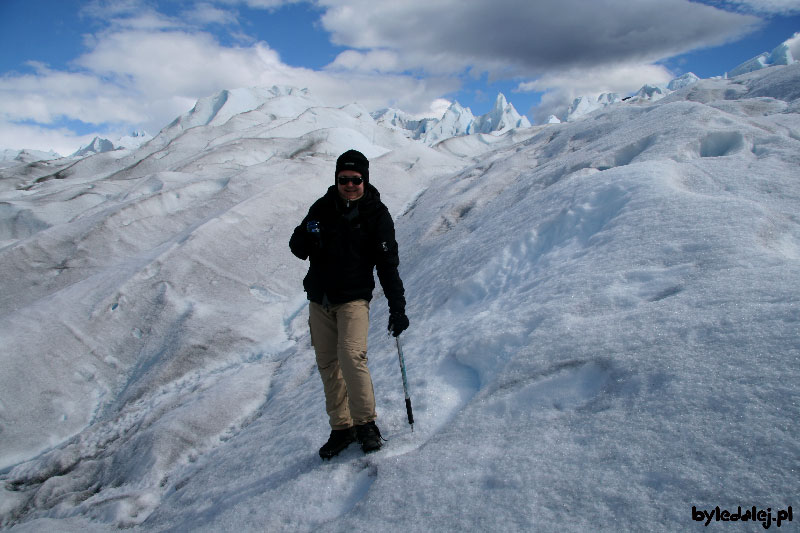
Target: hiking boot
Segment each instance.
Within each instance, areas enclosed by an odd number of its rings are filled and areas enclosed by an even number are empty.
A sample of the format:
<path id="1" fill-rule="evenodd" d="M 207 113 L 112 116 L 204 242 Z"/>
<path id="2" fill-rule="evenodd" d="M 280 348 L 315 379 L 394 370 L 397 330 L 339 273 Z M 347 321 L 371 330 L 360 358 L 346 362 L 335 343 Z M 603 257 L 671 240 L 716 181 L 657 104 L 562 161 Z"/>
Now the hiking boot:
<path id="1" fill-rule="evenodd" d="M 355 427 L 356 433 L 356 437 L 359 442 L 364 453 L 369 453 L 379 450 L 382 446 L 382 438 L 379 430 L 374 421 Z"/>
<path id="2" fill-rule="evenodd" d="M 356 437 L 354 427 L 342 430 L 332 430 L 329 439 L 319 450 L 319 454 L 322 459 L 330 459 L 335 456 L 348 447 L 351 443 L 355 441 Z"/>

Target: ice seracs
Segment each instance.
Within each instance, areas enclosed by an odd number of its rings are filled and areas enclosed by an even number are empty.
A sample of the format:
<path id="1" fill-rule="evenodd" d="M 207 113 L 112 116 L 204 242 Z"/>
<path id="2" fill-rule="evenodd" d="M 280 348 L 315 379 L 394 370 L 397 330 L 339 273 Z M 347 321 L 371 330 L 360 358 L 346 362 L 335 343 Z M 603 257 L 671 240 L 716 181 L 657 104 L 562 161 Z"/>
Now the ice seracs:
<path id="1" fill-rule="evenodd" d="M 82 147 L 71 155 L 73 157 L 82 157 L 93 154 L 108 152 L 116 149 L 113 143 L 107 139 L 95 136 L 88 146 Z"/>
<path id="2" fill-rule="evenodd" d="M 439 141 L 452 137 L 466 135 L 473 133 L 472 129 L 475 118 L 470 108 L 461 106 L 458 102 L 453 102 L 439 121 L 424 134 L 421 139 L 428 144 L 434 144 Z"/>
<path id="3" fill-rule="evenodd" d="M 797 62 L 800 57 L 800 32 L 793 34 L 793 37 L 785 41 L 779 45 L 770 53 L 765 52 L 739 65 L 727 73 L 728 77 L 734 77 L 771 66 L 782 65 L 789 65 Z"/>
<path id="4" fill-rule="evenodd" d="M 379 125 L 403 131 L 411 138 L 420 140 L 430 145 L 454 137 L 478 133 L 493 134 L 499 134 L 515 128 L 524 128 L 531 127 L 529 120 L 518 112 L 502 93 L 498 93 L 493 109 L 487 113 L 476 117 L 469 107 L 465 107 L 456 101 L 451 104 L 441 118 L 417 118 L 400 110 L 389 108 L 373 112 L 372 116 Z"/>
<path id="5" fill-rule="evenodd" d="M 589 95 L 583 95 L 574 99 L 565 112 L 564 121 L 571 122 L 581 119 L 598 110 L 624 101 L 631 102 L 653 102 L 661 99 L 673 92 L 693 84 L 700 80 L 694 73 L 689 72 L 670 81 L 667 86 L 645 84 L 632 96 L 623 99 L 616 93 L 603 93 L 596 97 Z M 552 118 L 562 121 L 552 114 L 547 123 L 554 123 Z"/>
<path id="6" fill-rule="evenodd" d="M 693 73 L 689 72 L 681 76 L 670 81 L 667 87 L 670 91 L 675 91 L 684 88 L 697 82 L 701 79 Z"/>
<path id="7" fill-rule="evenodd" d="M 800 33 L 795 33 L 793 37 L 780 44 L 770 53 L 765 52 L 741 64 L 726 74 L 730 78 L 768 67 L 780 65 L 790 65 L 797 62 L 796 56 L 800 56 Z M 674 92 L 699 82 L 701 78 L 690 72 L 671 80 L 666 86 L 651 84 L 645 84 L 633 96 L 623 99 L 632 103 L 641 102 L 654 102 L 663 98 Z M 578 96 L 568 107 L 563 117 L 563 121 L 570 122 L 580 119 L 593 112 L 621 101 L 615 93 L 607 93 L 595 98 L 590 95 Z M 547 123 L 553 123 L 551 118 Z M 560 121 L 561 117 L 555 117 Z"/>
<path id="8" fill-rule="evenodd" d="M 121 137 L 115 141 L 95 136 L 91 142 L 86 146 L 82 147 L 69 156 L 71 157 L 81 157 L 118 150 L 128 149 L 128 150 L 137 148 L 153 137 L 142 130 L 137 130 L 128 135 Z"/>
<path id="9" fill-rule="evenodd" d="M 494 107 L 490 112 L 475 119 L 472 129 L 473 133 L 501 133 L 513 128 L 521 128 L 530 127 L 531 125 L 527 118 L 519 114 L 514 107 L 508 102 L 503 94 L 499 93 L 496 99 Z"/>
<path id="10" fill-rule="evenodd" d="M 569 122 L 579 119 L 597 110 L 621 101 L 619 95 L 615 93 L 603 93 L 595 98 L 591 96 L 578 96 L 567 109 L 566 116 L 566 121 Z M 549 120 L 548 123 L 554 123 Z"/>
<path id="11" fill-rule="evenodd" d="M 376 123 L 384 127 L 401 131 L 413 139 L 419 139 L 439 122 L 439 119 L 429 117 L 427 118 L 419 118 L 409 113 L 393 108 L 385 108 L 372 113 L 371 114 Z"/>

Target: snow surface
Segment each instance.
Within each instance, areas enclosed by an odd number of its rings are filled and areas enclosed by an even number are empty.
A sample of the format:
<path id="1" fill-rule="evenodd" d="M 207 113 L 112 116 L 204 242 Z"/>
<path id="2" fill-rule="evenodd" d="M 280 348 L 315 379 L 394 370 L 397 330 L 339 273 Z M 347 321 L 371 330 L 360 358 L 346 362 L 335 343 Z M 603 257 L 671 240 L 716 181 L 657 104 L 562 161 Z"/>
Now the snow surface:
<path id="1" fill-rule="evenodd" d="M 684 531 L 703 526 L 692 521 L 691 510 L 758 506 L 775 510 L 795 504 L 800 490 L 800 172 L 800 64 L 767 68 L 728 80 L 700 80 L 653 102 L 621 103 L 598 110 L 584 120 L 446 140 L 433 148 L 378 124 L 359 106 L 327 107 L 303 92 L 244 93 L 202 103 L 136 151 L 115 160 L 113 152 L 20 168 L 0 181 L 0 339 L 0 521 L 14 531 L 107 531 L 121 526 L 148 531 L 618 531 Z M 371 157 L 371 178 L 395 217 L 411 327 L 402 337 L 416 424 L 409 432 L 395 347 L 386 335 L 387 305 L 379 289 L 371 307 L 370 360 L 385 448 L 365 459 L 355 445 L 328 463 L 316 455 L 329 430 L 307 327 L 307 307 L 300 283 L 308 266 L 288 253 L 289 232 L 332 181 L 335 157 L 350 147 Z M 761 523 L 711 525 L 758 532 Z"/>

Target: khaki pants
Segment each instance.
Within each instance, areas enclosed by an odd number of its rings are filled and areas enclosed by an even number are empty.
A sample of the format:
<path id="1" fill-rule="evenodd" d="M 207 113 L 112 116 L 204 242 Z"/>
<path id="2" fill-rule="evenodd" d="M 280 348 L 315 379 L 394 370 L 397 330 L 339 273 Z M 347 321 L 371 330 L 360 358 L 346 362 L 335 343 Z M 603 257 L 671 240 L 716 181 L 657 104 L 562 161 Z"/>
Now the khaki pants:
<path id="1" fill-rule="evenodd" d="M 367 365 L 367 340 L 369 320 L 369 303 L 364 299 L 326 308 L 314 302 L 309 303 L 309 322 L 312 344 L 315 349 L 317 364 L 323 383 L 326 400 L 326 407 L 332 430 L 344 429 L 372 421 L 376 419 L 375 402 L 372 381 Z"/>

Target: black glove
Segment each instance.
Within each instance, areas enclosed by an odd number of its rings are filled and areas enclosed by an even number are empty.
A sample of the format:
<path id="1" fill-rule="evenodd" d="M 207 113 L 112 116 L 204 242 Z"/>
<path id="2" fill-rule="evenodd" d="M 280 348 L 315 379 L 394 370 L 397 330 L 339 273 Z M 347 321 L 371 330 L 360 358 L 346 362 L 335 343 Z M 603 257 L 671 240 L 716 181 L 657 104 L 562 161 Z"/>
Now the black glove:
<path id="1" fill-rule="evenodd" d="M 401 333 L 409 327 L 409 319 L 403 311 L 395 311 L 390 313 L 389 321 L 388 325 L 388 329 L 394 337 L 398 337 Z"/>

